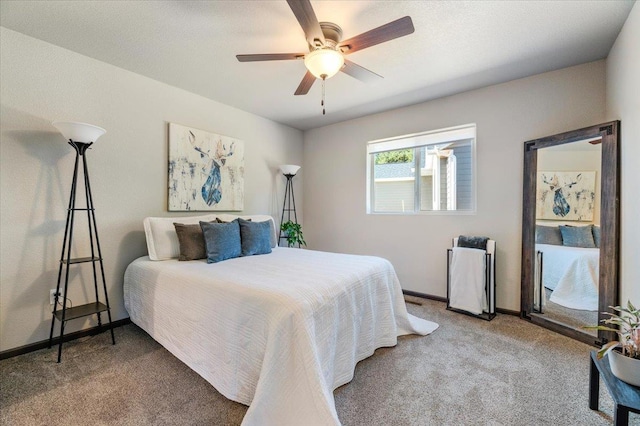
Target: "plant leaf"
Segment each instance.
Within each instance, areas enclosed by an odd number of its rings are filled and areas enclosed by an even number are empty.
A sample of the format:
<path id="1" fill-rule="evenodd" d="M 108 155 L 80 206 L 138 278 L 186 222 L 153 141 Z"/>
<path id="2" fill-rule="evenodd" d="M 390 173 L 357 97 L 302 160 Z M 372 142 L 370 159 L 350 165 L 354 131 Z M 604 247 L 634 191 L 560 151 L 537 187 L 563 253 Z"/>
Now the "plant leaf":
<path id="1" fill-rule="evenodd" d="M 597 325 L 599 326 L 585 326 L 581 327 L 584 329 L 595 330 L 608 331 L 612 331 L 617 333 L 619 330 L 604 326 Z"/>
<path id="2" fill-rule="evenodd" d="M 631 302 L 630 298 L 627 303 L 627 306 L 629 310 L 633 311 L 637 311 L 637 310 Z"/>
<path id="3" fill-rule="evenodd" d="M 601 359 L 606 355 L 612 350 L 620 344 L 620 342 L 615 341 L 611 341 L 606 344 L 598 351 L 597 356 L 598 359 Z"/>

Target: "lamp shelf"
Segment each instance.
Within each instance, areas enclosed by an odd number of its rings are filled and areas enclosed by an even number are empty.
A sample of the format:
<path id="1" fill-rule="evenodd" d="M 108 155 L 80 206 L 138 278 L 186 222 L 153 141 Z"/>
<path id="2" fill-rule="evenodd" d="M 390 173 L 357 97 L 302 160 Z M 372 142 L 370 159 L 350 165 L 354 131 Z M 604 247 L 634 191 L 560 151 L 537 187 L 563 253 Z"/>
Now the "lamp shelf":
<path id="1" fill-rule="evenodd" d="M 61 260 L 61 263 L 66 264 L 74 264 L 92 262 L 101 261 L 102 259 L 98 257 L 83 257 L 81 258 L 77 258 L 65 259 Z"/>
<path id="2" fill-rule="evenodd" d="M 109 310 L 109 308 L 104 304 L 100 302 L 93 302 L 91 303 L 85 304 L 77 306 L 63 310 L 57 310 L 52 314 L 60 321 L 67 321 L 95 314 Z"/>

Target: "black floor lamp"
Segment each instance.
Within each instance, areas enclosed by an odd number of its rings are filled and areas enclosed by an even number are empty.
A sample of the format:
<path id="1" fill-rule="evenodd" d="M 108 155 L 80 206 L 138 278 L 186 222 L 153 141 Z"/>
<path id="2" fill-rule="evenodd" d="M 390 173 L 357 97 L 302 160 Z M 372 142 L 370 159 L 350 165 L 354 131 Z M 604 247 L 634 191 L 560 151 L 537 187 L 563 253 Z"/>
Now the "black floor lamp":
<path id="1" fill-rule="evenodd" d="M 287 179 L 281 219 L 280 224 L 281 226 L 285 221 L 285 213 L 287 217 L 287 222 L 291 221 L 297 224 L 297 217 L 292 180 L 300 168 L 300 166 L 294 165 L 281 165 L 280 170 Z M 279 235 L 279 241 L 288 237 L 283 232 L 281 228 Z M 292 212 L 293 214 L 293 221 L 292 219 Z"/>
<path id="2" fill-rule="evenodd" d="M 96 224 L 94 207 L 86 159 L 86 150 L 107 131 L 99 127 L 84 123 L 70 122 L 54 122 L 53 124 L 63 135 L 76 152 L 70 198 L 67 213 L 67 217 L 57 282 L 49 341 L 49 349 L 52 345 L 55 320 L 61 321 L 58 352 L 58 364 L 61 360 L 65 323 L 70 320 L 97 314 L 99 328 L 102 328 L 101 313 L 107 311 L 111 334 L 112 344 L 115 343 L 105 277 L 102 254 Z M 95 302 L 67 307 L 70 265 L 91 263 L 93 270 L 93 278 L 95 294 Z M 77 211 L 86 211 L 88 226 L 88 234 L 90 246 L 90 256 L 71 258 L 74 226 Z M 82 208 L 76 207 L 76 197 L 80 168 L 82 168 L 86 206 Z M 104 295 L 104 303 L 100 303 L 96 263 L 99 264 L 100 274 Z M 64 292 L 60 292 L 61 283 L 64 269 Z M 62 298 L 62 309 L 57 309 L 60 298 Z"/>

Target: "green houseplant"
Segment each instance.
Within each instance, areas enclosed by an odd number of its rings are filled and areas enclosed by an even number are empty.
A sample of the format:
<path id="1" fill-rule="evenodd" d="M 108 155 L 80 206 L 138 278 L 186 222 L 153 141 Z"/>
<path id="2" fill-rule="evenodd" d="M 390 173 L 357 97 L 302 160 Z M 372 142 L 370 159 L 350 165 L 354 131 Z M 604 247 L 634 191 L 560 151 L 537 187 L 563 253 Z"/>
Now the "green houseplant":
<path id="1" fill-rule="evenodd" d="M 306 243 L 304 239 L 302 230 L 300 224 L 294 222 L 290 220 L 282 223 L 280 228 L 283 233 L 284 231 L 287 241 L 288 247 L 292 247 L 296 244 L 306 246 Z"/>
<path id="2" fill-rule="evenodd" d="M 629 300 L 626 306 L 609 306 L 617 313 L 603 312 L 610 317 L 601 321 L 606 325 L 587 326 L 586 329 L 612 331 L 618 334 L 619 340 L 606 343 L 597 353 L 597 358 L 600 359 L 607 355 L 613 374 L 621 380 L 636 386 L 640 386 L 640 309 L 636 308 Z M 621 348 L 620 352 L 613 350 L 619 347 Z M 617 329 L 610 326 L 617 326 Z"/>

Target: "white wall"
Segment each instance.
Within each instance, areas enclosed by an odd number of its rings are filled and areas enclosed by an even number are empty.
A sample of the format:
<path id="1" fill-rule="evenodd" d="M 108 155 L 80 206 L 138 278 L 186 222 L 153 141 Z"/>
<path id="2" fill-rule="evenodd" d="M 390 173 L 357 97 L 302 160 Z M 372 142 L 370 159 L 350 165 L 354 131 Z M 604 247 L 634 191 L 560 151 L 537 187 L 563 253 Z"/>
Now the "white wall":
<path id="1" fill-rule="evenodd" d="M 520 274 L 523 141 L 583 127 L 605 121 L 605 61 L 599 61 L 574 67 L 534 76 L 408 107 L 394 110 L 308 131 L 304 134 L 305 196 L 305 239 L 313 249 L 384 256 L 393 263 L 404 289 L 446 297 L 446 250 L 451 244 L 451 238 L 461 234 L 488 235 L 497 241 L 497 305 L 501 308 L 520 311 Z M 367 215 L 365 211 L 366 141 L 466 124 L 477 123 L 478 210 L 476 215 Z"/>
<path id="2" fill-rule="evenodd" d="M 0 351 L 47 339 L 51 318 L 48 296 L 50 288 L 55 288 L 73 166 L 74 152 L 50 123 L 55 120 L 88 122 L 106 128 L 107 132 L 88 153 L 88 159 L 98 227 L 105 263 L 107 282 L 114 320 L 128 317 L 123 305 L 122 284 L 124 269 L 131 260 L 147 253 L 141 220 L 146 216 L 176 216 L 167 212 L 168 122 L 174 122 L 242 139 L 245 143 L 245 212 L 279 215 L 285 179 L 276 171 L 279 164 L 300 164 L 302 160 L 302 132 L 23 35 L 1 27 L 0 66 L 1 134 L 0 153 L 1 234 L 0 293 Z M 75 271 L 83 271 L 72 282 L 70 297 L 75 305 L 88 301 L 80 279 L 91 289 L 90 266 L 78 266 Z M 94 320 L 74 320 L 67 325 L 69 332 L 95 324 Z M 303 196 L 301 189 L 304 168 L 296 178 L 296 197 L 302 206 Z"/>
<path id="3" fill-rule="evenodd" d="M 628 299 L 640 306 L 640 268 L 638 264 L 640 257 L 640 199 L 638 186 L 640 182 L 640 6 L 636 2 L 606 61 L 606 113 L 609 120 L 621 119 L 621 272 L 620 276 L 621 288 L 620 302 L 625 304 Z"/>

